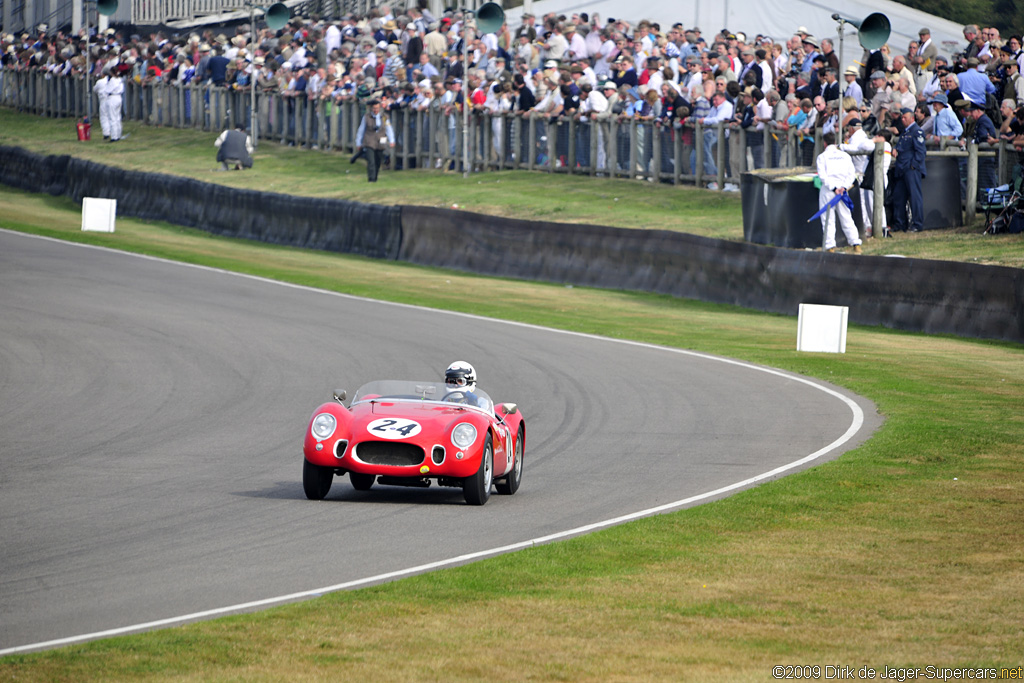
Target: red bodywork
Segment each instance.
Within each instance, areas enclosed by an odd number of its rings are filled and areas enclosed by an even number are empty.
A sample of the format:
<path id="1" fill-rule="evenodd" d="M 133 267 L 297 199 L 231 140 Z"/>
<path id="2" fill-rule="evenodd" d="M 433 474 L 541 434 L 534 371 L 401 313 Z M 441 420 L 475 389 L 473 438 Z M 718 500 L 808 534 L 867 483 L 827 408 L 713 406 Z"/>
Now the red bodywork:
<path id="1" fill-rule="evenodd" d="M 462 479 L 472 476 L 480 467 L 486 435 L 490 433 L 493 451 L 494 480 L 499 480 L 513 469 L 516 442 L 522 425 L 525 434 L 524 420 L 518 409 L 505 415 L 501 403 L 494 408 L 499 415 L 470 406 L 424 401 L 420 402 L 385 399 L 361 400 L 350 409 L 337 402 L 324 403 L 314 411 L 306 430 L 303 450 L 306 461 L 318 466 L 334 468 L 337 475 L 347 472 L 396 478 L 422 479 Z M 311 426 L 314 418 L 322 413 L 328 413 L 337 419 L 337 427 L 332 435 L 322 440 L 314 436 Z M 460 448 L 452 442 L 452 430 L 461 423 L 471 423 L 477 430 L 477 437 L 468 448 Z"/>

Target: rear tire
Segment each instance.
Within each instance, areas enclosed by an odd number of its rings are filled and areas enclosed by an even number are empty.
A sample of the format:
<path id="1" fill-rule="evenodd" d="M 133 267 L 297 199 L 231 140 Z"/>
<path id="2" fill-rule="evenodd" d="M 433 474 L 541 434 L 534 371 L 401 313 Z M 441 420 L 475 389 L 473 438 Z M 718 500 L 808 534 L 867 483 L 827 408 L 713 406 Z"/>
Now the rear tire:
<path id="1" fill-rule="evenodd" d="M 366 491 L 370 490 L 375 482 L 375 475 L 362 473 L 350 472 L 349 475 L 352 486 L 359 491 Z"/>
<path id="2" fill-rule="evenodd" d="M 522 476 L 523 456 L 525 448 L 525 431 L 521 424 L 515 441 L 514 460 L 513 467 L 511 471 L 503 480 L 496 483 L 496 488 L 499 494 L 506 495 L 510 495 L 515 494 L 520 485 Z"/>
<path id="3" fill-rule="evenodd" d="M 333 479 L 333 469 L 315 465 L 304 459 L 303 470 L 303 487 L 306 497 L 311 500 L 321 500 L 325 498 L 331 487 Z"/>
<path id="4" fill-rule="evenodd" d="M 480 506 L 484 505 L 490 497 L 490 491 L 493 480 L 493 452 L 491 436 L 488 432 L 485 441 L 480 466 L 477 472 L 464 480 L 463 486 L 465 499 L 468 504 Z"/>

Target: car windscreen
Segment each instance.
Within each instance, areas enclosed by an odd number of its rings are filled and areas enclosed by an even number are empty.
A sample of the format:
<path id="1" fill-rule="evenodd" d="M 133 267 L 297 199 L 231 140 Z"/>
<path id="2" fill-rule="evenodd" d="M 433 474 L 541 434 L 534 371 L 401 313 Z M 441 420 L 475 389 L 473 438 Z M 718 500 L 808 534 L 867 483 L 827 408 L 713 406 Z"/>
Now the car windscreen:
<path id="1" fill-rule="evenodd" d="M 470 392 L 447 387 L 443 382 L 422 382 L 402 380 L 379 380 L 365 384 L 357 390 L 352 401 L 352 405 L 363 401 L 381 399 L 389 399 L 397 401 L 431 401 L 473 405 L 493 413 L 493 400 L 484 392 L 477 388 Z"/>

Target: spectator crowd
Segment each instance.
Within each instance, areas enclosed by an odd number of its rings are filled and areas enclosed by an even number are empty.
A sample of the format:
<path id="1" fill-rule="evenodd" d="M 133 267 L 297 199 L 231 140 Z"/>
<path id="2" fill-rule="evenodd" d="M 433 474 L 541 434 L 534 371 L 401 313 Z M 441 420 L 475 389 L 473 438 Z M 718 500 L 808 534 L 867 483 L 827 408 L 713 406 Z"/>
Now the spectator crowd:
<path id="1" fill-rule="evenodd" d="M 422 4 L 396 14 L 383 5 L 362 16 L 344 16 L 336 20 L 294 17 L 283 29 L 252 31 L 248 25 L 175 35 L 158 32 L 142 37 L 114 27 L 91 39 L 89 70 L 94 81 L 116 75 L 139 83 L 210 84 L 232 90 L 271 92 L 286 100 L 333 104 L 379 100 L 385 110 L 432 111 L 449 118 L 449 132 L 466 103 L 475 111 L 493 115 L 493 155 L 504 155 L 502 127 L 509 117 L 594 122 L 638 120 L 680 137 L 691 167 L 701 146 L 704 176 L 716 176 L 717 147 L 728 140 L 717 132 L 716 124 L 745 130 L 745 150 L 732 149 L 725 162 L 735 164 L 739 153 L 753 168 L 780 164 L 780 139 L 795 131 L 800 156 L 787 162 L 811 165 L 825 133 L 858 129 L 870 138 L 898 136 L 904 128 L 902 112 L 909 109 L 930 144 L 957 145 L 968 139 L 980 142 L 1008 141 L 1018 151 L 1024 148 L 1024 54 L 1021 35 L 1002 37 L 996 28 L 963 27 L 965 47 L 957 54 L 941 54 L 926 27 L 906 46 L 887 45 L 861 55 L 854 66 L 843 69 L 831 39 L 816 37 L 800 26 L 790 36 L 771 36 L 726 30 L 710 33 L 679 23 L 667 26 L 644 20 L 637 23 L 585 13 L 537 18 L 527 12 L 514 30 L 508 26 L 470 40 L 468 71 L 463 65 L 463 15 L 455 10 L 436 17 Z M 3 35 L 0 45 L 4 70 L 40 70 L 56 76 L 84 74 L 86 37 L 40 28 L 30 33 Z M 605 154 L 604 142 L 598 145 L 599 167 Z"/>

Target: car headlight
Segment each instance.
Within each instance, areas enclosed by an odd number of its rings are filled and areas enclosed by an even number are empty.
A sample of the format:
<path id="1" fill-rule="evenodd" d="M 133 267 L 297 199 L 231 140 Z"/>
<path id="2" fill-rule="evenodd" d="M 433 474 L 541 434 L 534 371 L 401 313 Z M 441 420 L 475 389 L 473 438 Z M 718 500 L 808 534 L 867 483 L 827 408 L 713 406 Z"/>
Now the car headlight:
<path id="1" fill-rule="evenodd" d="M 474 443 L 477 436 L 477 430 L 472 424 L 466 423 L 461 423 L 453 429 L 451 439 L 453 444 L 460 449 L 465 449 Z"/>
<path id="2" fill-rule="evenodd" d="M 311 429 L 314 436 L 319 440 L 323 440 L 329 438 L 334 432 L 337 426 L 337 421 L 333 415 L 326 413 L 320 413 L 313 419 Z"/>

